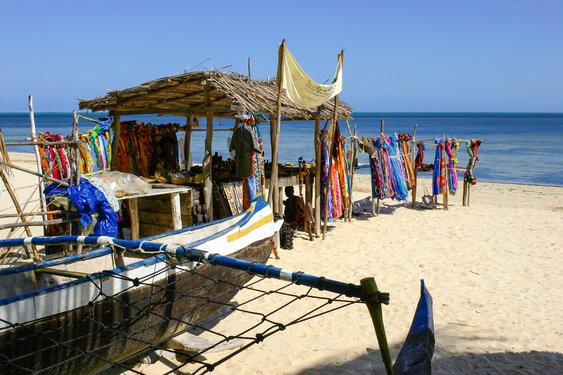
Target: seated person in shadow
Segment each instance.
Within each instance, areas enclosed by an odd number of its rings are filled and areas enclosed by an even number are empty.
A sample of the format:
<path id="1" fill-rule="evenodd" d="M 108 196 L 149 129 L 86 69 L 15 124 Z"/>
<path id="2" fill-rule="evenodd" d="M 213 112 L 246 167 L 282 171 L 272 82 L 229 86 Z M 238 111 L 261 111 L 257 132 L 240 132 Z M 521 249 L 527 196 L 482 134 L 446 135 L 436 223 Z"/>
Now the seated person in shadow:
<path id="1" fill-rule="evenodd" d="M 303 227 L 305 220 L 305 206 L 303 198 L 299 196 L 294 195 L 294 186 L 285 186 L 285 194 L 287 198 L 283 203 L 285 207 L 284 210 L 284 221 L 290 224 L 294 228 L 299 228 Z"/>

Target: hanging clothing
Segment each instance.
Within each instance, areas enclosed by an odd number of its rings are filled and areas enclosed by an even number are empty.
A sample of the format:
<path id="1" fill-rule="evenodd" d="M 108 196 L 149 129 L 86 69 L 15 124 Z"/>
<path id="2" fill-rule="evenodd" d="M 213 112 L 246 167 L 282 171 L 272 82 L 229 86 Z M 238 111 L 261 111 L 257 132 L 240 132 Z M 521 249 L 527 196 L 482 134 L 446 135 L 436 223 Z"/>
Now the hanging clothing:
<path id="1" fill-rule="evenodd" d="M 254 170 L 253 160 L 254 156 L 254 152 L 259 152 L 260 149 L 251 132 L 245 127 L 240 127 L 233 132 L 233 136 L 230 144 L 229 151 L 235 151 L 235 173 L 237 177 L 246 178 L 254 174 Z"/>
<path id="2" fill-rule="evenodd" d="M 464 181 L 471 183 L 472 185 L 476 184 L 476 178 L 474 174 L 474 169 L 477 161 L 479 160 L 477 154 L 479 148 L 481 144 L 481 139 L 472 139 L 466 142 L 466 148 L 470 159 L 469 159 L 464 177 Z"/>
<path id="3" fill-rule="evenodd" d="M 324 208 L 326 204 L 327 210 L 327 219 L 332 218 L 334 213 L 333 204 L 332 192 L 328 192 L 329 168 L 329 148 L 328 143 L 329 139 L 329 135 L 327 130 L 322 130 L 321 133 L 321 201 L 321 219 L 324 220 L 325 216 L 325 212 Z"/>

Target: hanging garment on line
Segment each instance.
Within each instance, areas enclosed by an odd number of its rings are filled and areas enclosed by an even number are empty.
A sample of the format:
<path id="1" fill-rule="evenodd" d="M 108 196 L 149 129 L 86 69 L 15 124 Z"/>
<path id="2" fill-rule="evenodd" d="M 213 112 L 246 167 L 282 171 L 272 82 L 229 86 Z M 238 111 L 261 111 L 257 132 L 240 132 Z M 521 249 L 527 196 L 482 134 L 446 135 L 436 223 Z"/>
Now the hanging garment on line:
<path id="1" fill-rule="evenodd" d="M 148 177 L 153 175 L 157 169 L 172 171 L 179 169 L 179 159 L 177 133 L 179 124 L 154 125 L 150 123 L 138 123 L 135 121 L 125 121 L 121 123 L 121 131 L 116 154 L 112 156 L 116 159 L 116 169 L 123 172 L 132 173 L 136 175 Z"/>
<path id="2" fill-rule="evenodd" d="M 326 215 L 327 219 L 333 217 L 334 213 L 332 193 L 328 191 L 329 169 L 329 148 L 328 143 L 329 139 L 329 135 L 327 130 L 323 130 L 321 133 L 321 208 L 321 219 L 324 220 L 325 216 L 325 212 L 324 208 L 326 204 L 327 209 L 327 213 Z"/>
<path id="3" fill-rule="evenodd" d="M 407 173 L 409 182 L 408 187 L 409 190 L 415 186 L 416 182 L 414 176 L 414 170 L 412 162 L 410 153 L 411 153 L 410 145 L 412 138 L 409 134 L 398 134 L 399 141 L 399 145 L 400 145 L 403 157 L 403 165 Z"/>
<path id="4" fill-rule="evenodd" d="M 246 178 L 254 174 L 254 152 L 259 152 L 260 150 L 258 144 L 256 143 L 251 131 L 244 127 L 240 127 L 233 132 L 233 136 L 230 144 L 229 151 L 235 151 L 235 173 L 237 177 Z"/>
<path id="5" fill-rule="evenodd" d="M 466 148 L 470 159 L 469 159 L 466 171 L 464 176 L 464 180 L 472 184 L 472 185 L 476 184 L 476 178 L 474 174 L 474 169 L 477 161 L 479 160 L 477 155 L 479 148 L 481 144 L 481 139 L 471 139 L 470 141 L 466 141 Z"/>
<path id="6" fill-rule="evenodd" d="M 432 185 L 433 189 L 433 195 L 437 195 L 447 193 L 446 165 L 445 156 L 445 139 L 436 139 L 435 142 L 436 146 L 436 150 L 434 164 L 433 177 L 433 181 Z"/>
<path id="7" fill-rule="evenodd" d="M 457 155 L 461 141 L 454 139 L 447 139 L 445 143 L 445 151 L 449 158 L 448 165 L 448 183 L 450 194 L 455 195 L 458 187 L 458 180 L 457 176 L 456 165 L 458 162 Z"/>
<path id="8" fill-rule="evenodd" d="M 350 203 L 350 195 L 348 189 L 348 175 L 346 169 L 346 165 L 344 151 L 344 144 L 343 146 L 344 139 L 341 135 L 338 123 L 336 121 L 334 130 L 333 149 L 333 167 L 336 172 L 336 176 L 338 180 L 333 180 L 333 193 L 335 197 L 335 218 L 338 218 L 342 216 L 346 208 Z M 336 206 L 336 199 L 340 200 Z"/>

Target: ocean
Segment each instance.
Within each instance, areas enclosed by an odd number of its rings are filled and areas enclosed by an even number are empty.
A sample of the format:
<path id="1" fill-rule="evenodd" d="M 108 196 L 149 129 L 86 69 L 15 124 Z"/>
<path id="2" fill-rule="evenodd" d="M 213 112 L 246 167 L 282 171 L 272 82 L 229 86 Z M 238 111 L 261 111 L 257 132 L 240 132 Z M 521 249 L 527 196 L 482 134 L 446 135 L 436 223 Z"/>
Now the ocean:
<path id="1" fill-rule="evenodd" d="M 411 133 L 416 125 L 416 138 L 426 141 L 425 163 L 432 163 L 434 154 L 433 139 L 443 135 L 461 139 L 480 138 L 482 142 L 475 171 L 478 181 L 504 182 L 563 186 L 563 113 L 365 113 L 355 113 L 349 124 L 353 132 L 356 127 L 358 136 L 377 136 L 380 131 L 380 120 L 384 120 L 384 134 Z M 309 161 L 314 159 L 314 121 L 282 121 L 279 156 L 280 162 L 298 163 L 299 156 Z M 6 141 L 21 141 L 29 136 L 29 115 L 25 113 L 0 113 L 0 125 Z M 72 113 L 35 113 L 35 120 L 38 133 L 46 131 L 68 135 L 72 128 Z M 185 117 L 142 115 L 125 117 L 121 120 L 136 120 L 158 124 L 169 123 L 185 124 Z M 203 158 L 205 131 L 192 133 L 192 161 L 199 164 Z M 228 158 L 227 139 L 230 132 L 214 132 L 213 150 Z M 258 125 L 263 137 L 266 159 L 270 158 L 269 122 L 264 122 Z M 233 126 L 232 120 L 215 119 L 214 127 L 225 129 Z M 463 146 L 459 151 L 459 166 L 465 167 L 469 158 Z M 10 151 L 33 152 L 32 147 L 9 147 Z M 340 121 L 341 135 L 348 136 L 348 123 Z M 87 131 L 93 124 L 80 120 L 80 131 Z M 359 155 L 359 165 L 368 163 L 367 154 Z M 84 115 L 94 118 L 102 117 L 103 114 L 89 113 Z M 201 128 L 205 129 L 205 119 L 200 119 Z M 369 173 L 367 168 L 361 169 L 357 173 Z"/>

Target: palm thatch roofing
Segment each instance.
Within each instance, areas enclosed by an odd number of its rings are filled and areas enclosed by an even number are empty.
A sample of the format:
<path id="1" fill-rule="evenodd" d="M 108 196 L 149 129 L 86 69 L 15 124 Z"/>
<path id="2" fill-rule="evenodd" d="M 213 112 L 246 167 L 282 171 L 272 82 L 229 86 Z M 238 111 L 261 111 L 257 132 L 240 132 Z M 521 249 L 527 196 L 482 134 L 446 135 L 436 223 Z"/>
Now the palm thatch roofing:
<path id="1" fill-rule="evenodd" d="M 150 81 L 137 86 L 121 90 L 110 91 L 106 96 L 89 100 L 79 100 L 79 106 L 80 110 L 107 111 L 114 115 L 143 114 L 166 114 L 204 116 L 209 112 L 213 112 L 213 117 L 232 118 L 244 112 L 268 114 L 275 114 L 278 89 L 275 80 L 254 80 L 236 73 L 226 73 L 218 71 L 200 71 L 166 77 Z M 332 117 L 334 104 L 333 99 L 314 110 L 299 106 L 288 100 L 284 93 L 282 97 L 282 118 L 286 120 L 306 120 L 315 118 L 328 119 Z M 351 119 L 351 108 L 349 104 L 339 101 L 338 115 L 339 119 Z"/>

